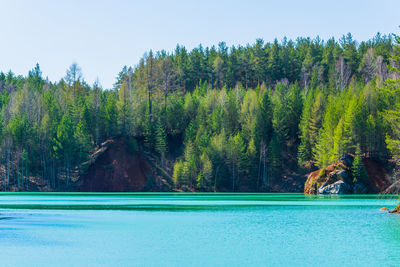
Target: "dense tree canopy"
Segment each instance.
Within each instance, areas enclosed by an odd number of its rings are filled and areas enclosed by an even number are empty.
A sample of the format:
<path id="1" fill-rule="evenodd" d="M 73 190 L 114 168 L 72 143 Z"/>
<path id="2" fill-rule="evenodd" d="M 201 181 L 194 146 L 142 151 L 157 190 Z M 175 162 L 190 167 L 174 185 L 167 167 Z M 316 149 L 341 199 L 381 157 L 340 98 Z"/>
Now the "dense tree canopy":
<path id="1" fill-rule="evenodd" d="M 358 43 L 348 34 L 337 41 L 332 38 L 326 42 L 319 39 L 299 38 L 295 41 L 285 39 L 281 42 L 265 43 L 259 38 L 253 45 L 228 47 L 222 42 L 217 47 L 205 48 L 200 46 L 190 51 L 179 45 L 173 53 L 149 51 L 134 68 L 124 67 L 118 75 L 113 89 L 103 90 L 98 81 L 91 86 L 84 81 L 81 68 L 75 63 L 68 68 L 65 78 L 54 84 L 43 78 L 38 64 L 25 76 L 15 76 L 12 72 L 0 73 L 0 127 L 2 179 L 5 187 L 13 182 L 26 189 L 25 179 L 32 174 L 49 181 L 54 188 L 68 187 L 71 174 L 84 172 L 82 165 L 97 146 L 110 137 L 120 136 L 143 143 L 143 149 L 157 156 L 164 169 L 170 148 L 174 164 L 172 175 L 177 186 L 186 186 L 200 190 L 244 190 L 255 191 L 268 190 L 273 183 L 279 181 L 285 169 L 309 169 L 325 166 L 335 161 L 344 153 L 354 153 L 386 159 L 391 155 L 399 158 L 399 111 L 398 84 L 399 46 L 393 43 L 391 37 L 378 34 L 369 41 Z M 356 169 L 357 176 L 362 171 Z"/>

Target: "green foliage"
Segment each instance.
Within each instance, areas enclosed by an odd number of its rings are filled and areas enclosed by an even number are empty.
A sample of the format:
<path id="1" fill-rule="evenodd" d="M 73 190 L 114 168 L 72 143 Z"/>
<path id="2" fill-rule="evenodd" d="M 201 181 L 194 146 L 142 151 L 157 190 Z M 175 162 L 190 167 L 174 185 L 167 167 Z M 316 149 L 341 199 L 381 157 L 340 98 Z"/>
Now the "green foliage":
<path id="1" fill-rule="evenodd" d="M 162 154 L 166 152 L 167 152 L 167 139 L 166 132 L 163 125 L 162 126 L 161 120 L 159 120 L 157 121 L 156 130 L 156 138 L 155 149 L 157 153 Z"/>
<path id="2" fill-rule="evenodd" d="M 391 131 L 387 133 L 386 138 L 386 142 L 388 150 L 390 151 L 394 159 L 400 164 L 400 127 L 399 129 L 400 121 L 400 79 L 389 79 L 386 84 L 384 89 L 384 93 L 388 94 L 387 100 L 388 104 L 388 108 L 384 111 L 384 116 L 386 120 L 390 126 Z M 400 61 L 400 36 L 396 36 L 396 44 L 394 53 L 392 55 L 392 61 L 399 65 Z M 392 67 L 391 70 L 398 75 L 400 72 L 399 68 Z"/>
<path id="3" fill-rule="evenodd" d="M 353 178 L 353 182 L 359 182 L 366 183 L 368 180 L 368 175 L 364 165 L 362 161 L 360 145 L 358 144 L 356 151 L 355 157 L 353 163 L 352 170 Z"/>
<path id="4" fill-rule="evenodd" d="M 146 147 L 151 150 L 152 149 L 154 148 L 156 140 L 155 139 L 155 128 L 153 123 L 149 117 L 146 121 L 144 136 L 144 142 Z"/>
<path id="5" fill-rule="evenodd" d="M 173 171 L 173 178 L 175 185 L 179 186 L 180 185 L 184 182 L 183 171 L 183 166 L 184 168 L 182 161 L 177 161 L 174 166 Z"/>
<path id="6" fill-rule="evenodd" d="M 385 158 L 389 151 L 396 159 L 400 159 L 400 111 L 399 81 L 394 79 L 399 72 L 396 68 L 386 66 L 389 61 L 388 55 L 392 54 L 392 65 L 400 60 L 400 45 L 393 46 L 390 37 L 380 35 L 357 46 L 351 35 L 346 35 L 338 42 L 332 39 L 322 43 L 320 39 L 300 38 L 295 41 L 285 39 L 281 42 L 265 43 L 260 39 L 251 45 L 227 47 L 225 43 L 209 48 L 198 47 L 190 51 L 179 45 L 173 53 L 150 53 L 141 59 L 135 68 L 124 67 L 118 76 L 113 89 L 103 90 L 97 81 L 92 87 L 84 81 L 79 67 L 75 62 L 68 70 L 65 78 L 55 84 L 43 79 L 39 65 L 35 66 L 26 77 L 0 72 L 0 137 L 3 154 L 0 165 L 9 166 L 7 177 L 16 173 L 14 161 L 26 163 L 24 170 L 50 181 L 54 187 L 60 186 L 58 180 L 79 168 L 92 152 L 108 139 L 119 137 L 137 142 L 128 144 L 139 152 L 144 144 L 146 153 L 156 153 L 161 156 L 162 167 L 169 171 L 171 166 L 164 166 L 163 157 L 176 158 L 172 174 L 176 185 L 202 190 L 261 190 L 269 176 L 279 177 L 289 166 L 295 168 L 296 158 L 300 166 L 315 164 L 320 167 L 333 163 L 343 153 L 355 153 L 356 144 L 360 144 L 360 153 Z M 385 81 L 384 89 L 379 89 Z"/>
<path id="7" fill-rule="evenodd" d="M 268 160 L 270 168 L 274 175 L 276 175 L 282 166 L 282 144 L 280 139 L 277 135 L 273 135 L 268 147 Z"/>

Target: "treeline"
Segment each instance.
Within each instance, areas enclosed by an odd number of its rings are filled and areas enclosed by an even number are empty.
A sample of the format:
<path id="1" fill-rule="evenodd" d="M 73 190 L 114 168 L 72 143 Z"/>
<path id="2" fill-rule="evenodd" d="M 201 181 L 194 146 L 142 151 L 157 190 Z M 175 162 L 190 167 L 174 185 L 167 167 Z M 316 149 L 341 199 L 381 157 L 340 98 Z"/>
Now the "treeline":
<path id="1" fill-rule="evenodd" d="M 118 94 L 113 91 L 101 90 L 96 82 L 92 87 L 83 81 L 81 71 L 77 64 L 72 64 L 68 70 L 66 77 L 59 82 L 54 84 L 44 79 L 38 64 L 26 77 L 16 76 L 11 72 L 5 74 L 0 72 L 0 84 L 1 94 L 0 98 L 1 118 L 0 134 L 1 140 L 1 175 L 3 188 L 6 189 L 12 185 L 29 191 L 27 179 L 30 175 L 37 176 L 49 182 L 53 188 L 68 188 L 70 184 L 70 176 L 80 171 L 79 167 L 82 162 L 86 161 L 89 154 L 97 144 L 108 137 L 117 134 L 118 128 Z M 63 184 L 58 183 L 62 176 Z"/>
<path id="2" fill-rule="evenodd" d="M 26 180 L 31 175 L 48 181 L 55 188 L 69 188 L 71 175 L 78 175 L 85 171 L 81 167 L 95 147 L 110 137 L 121 136 L 133 143 L 143 143 L 145 151 L 155 154 L 163 167 L 170 148 L 181 152 L 174 164 L 173 175 L 177 187 L 185 186 L 201 190 L 258 191 L 267 190 L 282 177 L 282 173 L 290 169 L 321 167 L 333 162 L 343 153 L 356 153 L 386 159 L 394 153 L 395 141 L 387 110 L 399 104 L 392 89 L 382 89 L 388 78 L 397 78 L 395 57 L 398 52 L 390 36 L 376 35 L 372 40 L 357 44 L 349 33 L 337 42 L 333 39 L 324 42 L 319 39 L 300 38 L 295 41 L 285 40 L 265 44 L 261 39 L 252 45 L 227 48 L 225 44 L 205 49 L 201 46 L 189 52 L 181 45 L 171 54 L 164 51 L 145 54 L 135 68 L 123 67 L 112 90 L 103 90 L 97 82 L 90 86 L 83 80 L 81 71 L 77 64 L 72 64 L 64 78 L 55 84 L 43 78 L 38 64 L 26 77 L 16 76 L 11 72 L 0 74 L 1 142 L 1 180 L 4 189 L 13 184 L 28 191 Z M 387 148 L 387 140 L 394 140 L 391 145 Z"/>
<path id="3" fill-rule="evenodd" d="M 364 82 L 353 82 L 342 91 L 327 91 L 317 87 L 308 89 L 307 96 L 297 83 L 290 85 L 280 83 L 272 90 L 263 85 L 247 90 L 239 86 L 230 90 L 208 90 L 203 86 L 197 87 L 194 92 L 186 94 L 183 114 L 192 118 L 185 132 L 185 148 L 184 155 L 174 166 L 174 177 L 177 184 L 183 184 L 207 190 L 222 188 L 234 191 L 239 189 L 253 191 L 264 190 L 279 182 L 283 175 L 300 167 L 310 170 L 315 166 L 323 167 L 338 160 L 343 153 L 355 153 L 359 154 L 384 160 L 388 159 L 388 153 L 385 141 L 390 128 L 384 117 L 383 111 L 390 107 L 390 100 L 379 88 L 382 84 L 382 79 L 376 78 L 364 85 Z M 196 114 L 193 118 L 190 114 Z"/>

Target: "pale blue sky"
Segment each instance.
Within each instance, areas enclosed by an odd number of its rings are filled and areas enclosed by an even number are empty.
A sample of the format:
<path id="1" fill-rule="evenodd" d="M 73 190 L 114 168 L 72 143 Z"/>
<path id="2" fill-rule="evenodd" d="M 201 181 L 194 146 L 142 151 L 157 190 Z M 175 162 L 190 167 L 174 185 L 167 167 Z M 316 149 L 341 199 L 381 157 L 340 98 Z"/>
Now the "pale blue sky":
<path id="1" fill-rule="evenodd" d="M 320 37 L 325 40 L 332 36 L 336 38 L 350 31 L 358 41 L 367 40 L 379 32 L 384 34 L 399 33 L 400 17 L 400 0 L 334 0 L 327 1 L 315 0 L 291 1 L 287 0 L 265 1 L 219 1 L 215 0 L 191 1 L 166 0 L 138 1 L 84 1 L 38 0 L 34 1 L 0 0 L 0 71 L 6 71 L 10 69 L 17 74 L 25 75 L 38 61 L 45 77 L 55 82 L 65 75 L 65 71 L 74 60 L 82 67 L 85 80 L 91 85 L 98 75 L 103 88 L 111 88 L 117 74 L 124 65 L 134 66 L 148 49 L 173 51 L 178 43 L 191 49 L 199 45 L 210 46 L 224 40 L 229 45 L 253 43 L 258 37 L 271 42 L 275 37 L 280 40 L 285 36 L 292 39 L 301 36 Z"/>

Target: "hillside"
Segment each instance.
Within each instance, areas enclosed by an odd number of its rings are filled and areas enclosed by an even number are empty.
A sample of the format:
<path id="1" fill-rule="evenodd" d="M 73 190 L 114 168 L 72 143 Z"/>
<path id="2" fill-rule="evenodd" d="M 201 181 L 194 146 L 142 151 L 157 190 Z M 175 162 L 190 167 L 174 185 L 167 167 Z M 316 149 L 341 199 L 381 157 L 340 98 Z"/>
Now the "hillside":
<path id="1" fill-rule="evenodd" d="M 114 87 L 106 90 L 97 82 L 90 86 L 83 78 L 81 69 L 76 62 L 69 67 L 64 78 L 54 84 L 45 79 L 38 64 L 25 76 L 17 76 L 11 72 L 0 74 L 0 185 L 3 190 L 22 191 L 42 190 L 49 191 L 164 191 L 168 190 L 189 191 L 252 192 L 303 192 L 307 172 L 335 165 L 343 154 L 368 155 L 357 162 L 359 168 L 362 160 L 365 166 L 356 172 L 367 172 L 371 178 L 368 192 L 377 192 L 388 185 L 383 179 L 383 165 L 400 158 L 400 132 L 397 126 L 400 122 L 399 69 L 400 39 L 378 34 L 370 40 L 358 43 L 347 33 L 339 41 L 304 38 L 266 43 L 259 38 L 253 45 L 226 47 L 225 43 L 207 48 L 200 46 L 189 51 L 180 46 L 172 53 L 148 51 L 134 68 L 125 66 L 118 75 Z"/>

